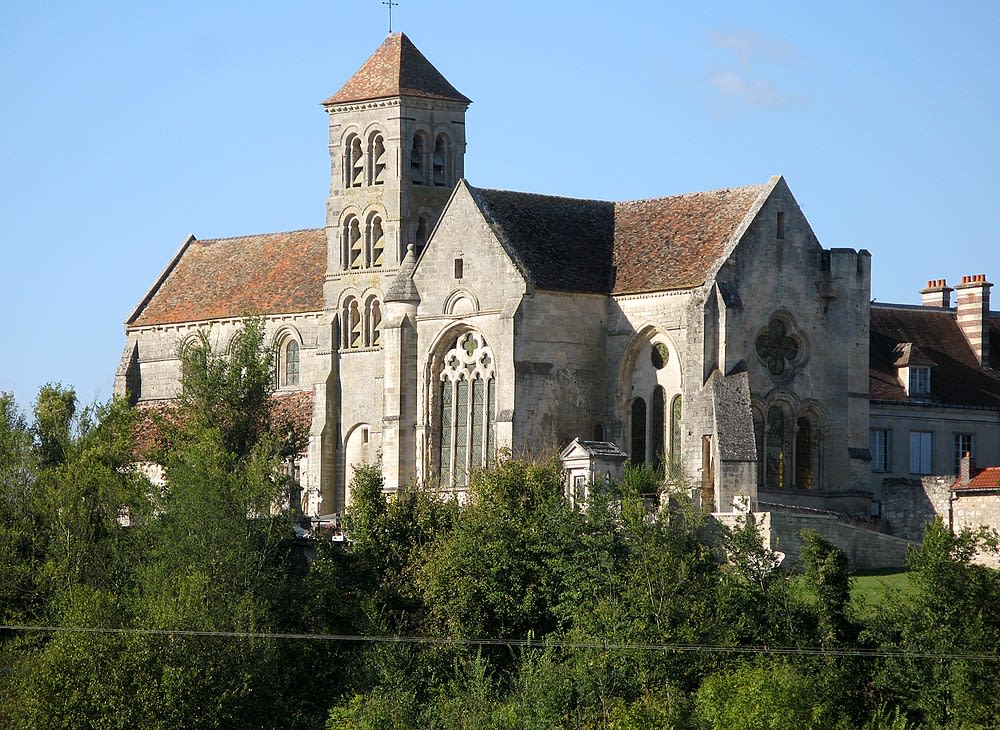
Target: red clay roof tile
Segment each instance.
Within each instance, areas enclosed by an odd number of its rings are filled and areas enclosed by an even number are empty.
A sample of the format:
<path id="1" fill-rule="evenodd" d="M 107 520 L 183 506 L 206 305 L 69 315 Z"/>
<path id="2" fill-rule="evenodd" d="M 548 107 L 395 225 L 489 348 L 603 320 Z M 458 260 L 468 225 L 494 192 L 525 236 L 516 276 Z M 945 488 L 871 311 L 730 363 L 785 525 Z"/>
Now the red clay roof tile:
<path id="1" fill-rule="evenodd" d="M 326 269 L 326 241 L 324 228 L 201 241 L 193 239 L 188 242 L 159 283 L 126 323 L 127 327 L 135 327 L 235 317 L 251 314 L 279 314 L 318 311 L 323 310 L 323 285 Z"/>
<path id="2" fill-rule="evenodd" d="M 423 55 L 403 33 L 396 33 L 388 36 L 382 44 L 338 92 L 324 101 L 323 105 L 330 105 L 399 96 L 410 96 L 458 101 L 468 104 L 470 100 L 455 89 L 433 65 Z"/>
<path id="3" fill-rule="evenodd" d="M 957 480 L 952 486 L 952 490 L 977 489 L 1000 489 L 1000 466 L 992 466 L 983 469 L 976 474 L 966 485 Z"/>

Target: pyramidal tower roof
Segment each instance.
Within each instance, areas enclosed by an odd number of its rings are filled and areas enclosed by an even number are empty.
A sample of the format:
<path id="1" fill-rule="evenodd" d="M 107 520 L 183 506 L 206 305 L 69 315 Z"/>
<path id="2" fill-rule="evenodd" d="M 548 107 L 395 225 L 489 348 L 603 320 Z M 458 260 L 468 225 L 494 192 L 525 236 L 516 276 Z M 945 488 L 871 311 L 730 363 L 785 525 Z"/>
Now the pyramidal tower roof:
<path id="1" fill-rule="evenodd" d="M 389 34 L 380 46 L 338 92 L 324 101 L 324 105 L 356 102 L 398 96 L 410 96 L 458 101 L 468 104 L 472 101 L 456 90 L 403 33 Z"/>

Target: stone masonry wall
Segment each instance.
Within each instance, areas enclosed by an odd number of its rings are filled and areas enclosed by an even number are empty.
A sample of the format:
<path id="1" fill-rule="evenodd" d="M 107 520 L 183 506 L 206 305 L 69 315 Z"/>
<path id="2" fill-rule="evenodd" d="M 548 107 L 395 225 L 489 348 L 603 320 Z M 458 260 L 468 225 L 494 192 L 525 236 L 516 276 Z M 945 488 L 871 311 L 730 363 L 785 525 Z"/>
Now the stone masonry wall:
<path id="1" fill-rule="evenodd" d="M 936 516 L 940 516 L 948 524 L 948 509 L 949 487 L 954 480 L 953 476 L 928 476 L 921 479 L 907 479 L 899 478 L 885 479 L 882 484 L 882 516 L 888 523 L 890 534 L 910 540 L 921 540 L 925 526 Z"/>

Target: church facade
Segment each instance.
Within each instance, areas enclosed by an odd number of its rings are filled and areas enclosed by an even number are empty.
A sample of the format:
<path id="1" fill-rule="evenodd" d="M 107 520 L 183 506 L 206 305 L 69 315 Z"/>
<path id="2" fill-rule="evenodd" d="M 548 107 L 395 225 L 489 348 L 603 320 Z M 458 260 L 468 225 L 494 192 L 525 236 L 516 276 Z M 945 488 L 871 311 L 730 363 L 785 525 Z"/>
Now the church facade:
<path id="1" fill-rule="evenodd" d="M 311 425 L 308 448 L 296 465 L 307 515 L 337 513 L 349 502 L 351 470 L 362 463 L 380 463 L 389 491 L 416 480 L 461 493 L 472 473 L 502 452 L 549 457 L 574 439 L 612 442 L 636 462 L 670 466 L 708 511 L 731 511 L 735 499 L 829 505 L 870 485 L 869 398 L 870 255 L 864 250 L 822 248 L 782 177 L 749 186 L 629 202 L 583 200 L 475 187 L 464 179 L 465 113 L 470 100 L 454 88 L 403 34 L 392 34 L 325 105 L 329 118 L 330 187 L 323 228 L 204 241 L 189 237 L 126 322 L 126 345 L 116 376 L 116 391 L 144 404 L 169 400 L 179 392 L 179 350 L 202 329 L 220 353 L 247 315 L 261 315 L 278 356 L 277 399 Z"/>

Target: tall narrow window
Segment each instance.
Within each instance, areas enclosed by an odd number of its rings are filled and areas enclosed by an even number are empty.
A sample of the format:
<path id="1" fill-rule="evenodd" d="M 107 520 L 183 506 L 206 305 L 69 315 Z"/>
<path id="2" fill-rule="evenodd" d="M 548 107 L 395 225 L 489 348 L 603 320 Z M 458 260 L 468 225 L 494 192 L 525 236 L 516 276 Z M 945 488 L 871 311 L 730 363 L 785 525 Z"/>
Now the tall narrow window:
<path id="1" fill-rule="evenodd" d="M 879 472 L 888 472 L 892 471 L 890 457 L 890 432 L 885 429 L 871 429 L 869 442 L 870 444 L 870 451 L 872 459 L 871 466 L 872 471 Z"/>
<path id="2" fill-rule="evenodd" d="M 640 465 L 646 463 L 646 406 L 645 401 L 641 398 L 635 398 L 632 403 L 631 410 L 631 462 L 636 465 Z"/>
<path id="3" fill-rule="evenodd" d="M 448 158 L 448 146 L 447 139 L 443 134 L 436 138 L 433 156 L 433 181 L 435 186 L 448 186 L 447 166 Z"/>
<path id="4" fill-rule="evenodd" d="M 351 297 L 345 300 L 342 310 L 342 327 L 343 339 L 342 344 L 345 349 L 354 349 L 364 347 L 364 324 L 362 314 L 357 299 Z"/>
<path id="5" fill-rule="evenodd" d="M 651 454 L 654 466 L 659 467 L 663 465 L 665 454 L 665 438 L 666 412 L 665 391 L 663 387 L 658 385 L 654 389 L 651 405 L 650 422 L 650 428 Z"/>
<path id="6" fill-rule="evenodd" d="M 679 468 L 681 456 L 681 427 L 682 405 L 682 395 L 676 395 L 671 402 L 670 429 L 670 456 L 671 464 L 675 469 Z"/>
<path id="7" fill-rule="evenodd" d="M 381 267 L 384 261 L 385 237 L 381 218 L 378 214 L 373 214 L 369 217 L 366 229 L 366 249 L 365 253 L 366 265 L 370 267 Z"/>
<path id="8" fill-rule="evenodd" d="M 428 234 L 428 224 L 426 216 L 422 215 L 418 218 L 418 221 L 415 238 L 415 245 L 417 256 L 422 251 L 427 242 Z"/>
<path id="9" fill-rule="evenodd" d="M 767 487 L 773 489 L 782 489 L 786 486 L 785 481 L 785 440 L 786 428 L 784 416 L 780 408 L 773 406 L 768 409 L 767 417 L 765 479 Z"/>
<path id="10" fill-rule="evenodd" d="M 459 488 L 467 486 L 470 472 L 492 462 L 492 453 L 495 449 L 495 380 L 493 355 L 482 336 L 474 332 L 468 332 L 458 337 L 453 348 L 446 353 L 439 376 L 440 383 L 439 456 L 441 485 Z"/>
<path id="11" fill-rule="evenodd" d="M 347 187 L 361 187 L 364 180 L 364 159 L 363 148 L 361 138 L 356 135 L 352 135 L 348 140 L 345 158 L 345 170 L 347 174 Z"/>
<path id="12" fill-rule="evenodd" d="M 932 474 L 932 433 L 928 432 L 919 432 L 915 431 L 910 433 L 910 443 L 909 470 L 911 474 L 923 475 Z"/>
<path id="13" fill-rule="evenodd" d="M 377 347 L 381 346 L 381 322 L 382 318 L 380 304 L 377 298 L 372 297 L 368 300 L 366 308 L 366 346 L 373 347 Z"/>
<path id="14" fill-rule="evenodd" d="M 796 474 L 795 487 L 802 489 L 812 489 L 815 485 L 815 477 L 813 471 L 813 429 L 809 418 L 802 417 L 798 419 L 795 443 L 795 470 Z"/>
<path id="15" fill-rule="evenodd" d="M 284 348 L 282 385 L 289 386 L 298 385 L 299 381 L 299 347 L 297 341 L 293 339 L 289 339 Z"/>
<path id="16" fill-rule="evenodd" d="M 785 213 L 781 211 L 777 212 L 776 229 L 776 237 L 779 239 L 783 239 L 785 236 Z"/>
<path id="17" fill-rule="evenodd" d="M 374 185 L 380 185 L 384 184 L 384 175 L 386 167 L 386 158 L 384 140 L 381 134 L 377 133 L 373 133 L 369 139 L 368 159 L 369 161 L 369 184 Z"/>
<path id="18" fill-rule="evenodd" d="M 410 162 L 411 180 L 414 185 L 425 185 L 424 164 L 424 137 L 419 133 L 414 135 L 410 153 Z"/>
<path id="19" fill-rule="evenodd" d="M 345 269 L 353 269 L 362 268 L 364 264 L 364 244 L 362 238 L 360 223 L 356 217 L 352 215 L 345 220 L 342 234 L 343 240 L 343 260 Z"/>

